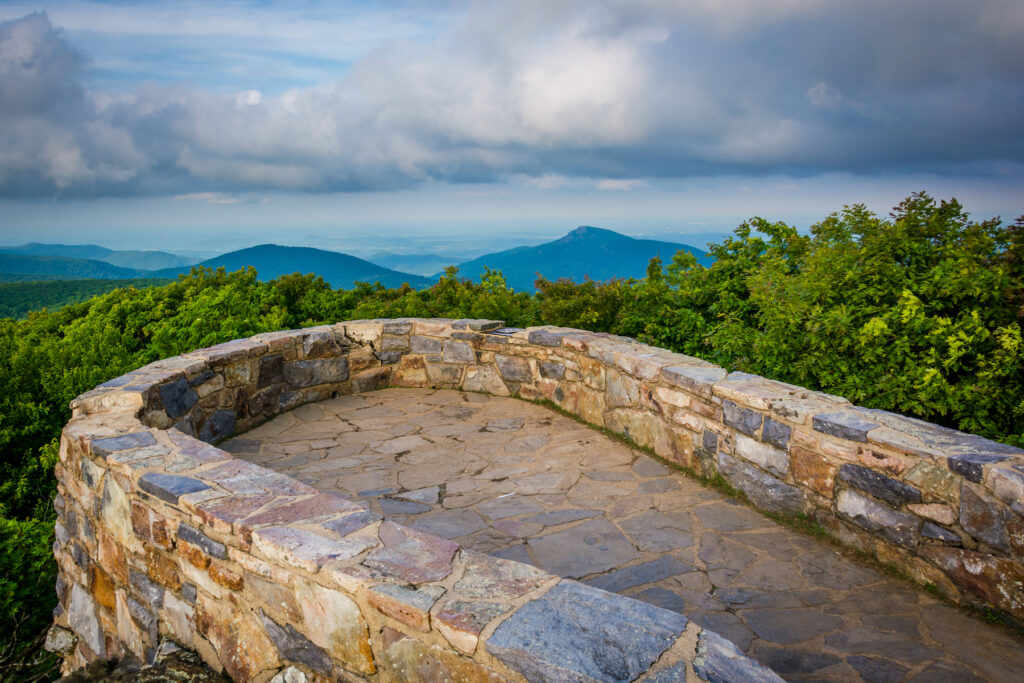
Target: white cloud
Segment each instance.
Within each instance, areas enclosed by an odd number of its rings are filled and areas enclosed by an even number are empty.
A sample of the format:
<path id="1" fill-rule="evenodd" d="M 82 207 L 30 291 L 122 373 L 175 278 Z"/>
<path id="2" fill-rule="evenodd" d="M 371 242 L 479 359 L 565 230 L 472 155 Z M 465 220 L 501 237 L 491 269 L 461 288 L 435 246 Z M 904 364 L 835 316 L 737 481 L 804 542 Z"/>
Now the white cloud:
<path id="1" fill-rule="evenodd" d="M 648 184 L 645 181 L 637 179 L 602 179 L 596 183 L 596 189 L 604 191 L 628 191 L 644 187 Z"/>
<path id="2" fill-rule="evenodd" d="M 214 205 L 228 205 L 241 203 L 242 199 L 217 192 L 200 192 L 196 193 L 190 193 L 173 196 L 174 201 L 199 201 Z"/>

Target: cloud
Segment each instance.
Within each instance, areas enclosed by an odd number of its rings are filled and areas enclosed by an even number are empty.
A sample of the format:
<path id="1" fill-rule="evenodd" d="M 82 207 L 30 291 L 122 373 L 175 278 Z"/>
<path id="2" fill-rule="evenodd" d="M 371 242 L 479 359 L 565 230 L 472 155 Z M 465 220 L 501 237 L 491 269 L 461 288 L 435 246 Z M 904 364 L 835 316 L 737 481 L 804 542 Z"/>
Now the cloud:
<path id="1" fill-rule="evenodd" d="M 214 205 L 224 205 L 237 204 L 242 202 L 241 198 L 216 192 L 199 192 L 177 195 L 172 198 L 176 201 L 200 201 Z"/>
<path id="2" fill-rule="evenodd" d="M 627 191 L 647 186 L 645 181 L 637 179 L 602 179 L 596 183 L 596 189 L 604 191 Z"/>
<path id="3" fill-rule="evenodd" d="M 232 92 L 191 83 L 141 82 L 124 94 L 90 89 L 90 65 L 43 13 L 0 23 L 0 194 L 11 196 L 179 195 L 193 198 L 273 190 L 318 192 L 394 190 L 435 182 L 478 183 L 511 179 L 553 190 L 584 180 L 598 189 L 633 189 L 648 179 L 734 174 L 818 174 L 832 172 L 1020 173 L 1024 163 L 1024 136 L 1018 113 L 1024 105 L 1024 47 L 1010 27 L 1024 26 L 1024 4 L 1011 0 L 882 2 L 878 0 L 777 0 L 760 3 L 652 0 L 518 1 L 449 6 L 440 16 L 447 21 L 430 39 L 405 39 L 385 31 L 346 69 L 317 84 L 270 93 L 239 84 Z M 194 27 L 195 41 L 230 34 L 235 42 L 259 31 L 255 23 L 227 18 L 233 5 L 213 6 Z M 119 15 L 119 30 L 157 36 L 169 10 L 139 5 Z M 313 15 L 287 23 L 286 33 L 300 39 L 303 24 L 319 42 L 325 31 Z M 62 11 L 81 31 L 88 13 Z"/>

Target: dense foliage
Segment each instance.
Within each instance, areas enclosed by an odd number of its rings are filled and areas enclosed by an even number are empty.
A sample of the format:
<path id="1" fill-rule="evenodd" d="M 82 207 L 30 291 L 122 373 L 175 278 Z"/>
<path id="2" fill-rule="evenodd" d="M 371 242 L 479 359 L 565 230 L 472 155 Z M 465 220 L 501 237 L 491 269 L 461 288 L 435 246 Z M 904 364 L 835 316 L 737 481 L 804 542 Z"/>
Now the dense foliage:
<path id="1" fill-rule="evenodd" d="M 0 320 L 0 593 L 4 640 L 32 640 L 52 609 L 53 562 L 49 561 L 57 436 L 69 416 L 68 402 L 76 395 L 108 379 L 159 358 L 261 332 L 357 318 L 392 317 L 474 317 L 504 319 L 508 325 L 553 324 L 622 334 L 743 370 L 846 396 L 855 403 L 900 412 L 1012 443 L 1024 444 L 1024 361 L 1021 326 L 1024 310 L 1024 218 L 1008 226 L 994 220 L 973 223 L 956 201 L 941 202 L 919 193 L 900 204 L 886 220 L 859 206 L 847 207 L 815 225 L 807 236 L 782 223 L 752 218 L 711 251 L 715 264 L 704 268 L 688 252 L 680 252 L 666 265 L 652 260 L 645 279 L 604 282 L 537 281 L 537 295 L 509 290 L 501 274 L 487 269 L 477 285 L 450 268 L 432 288 L 418 290 L 361 284 L 350 290 L 332 290 L 321 278 L 294 274 L 261 284 L 252 269 L 229 274 L 200 269 L 163 287 L 123 288 L 59 310 L 29 314 L 25 321 Z"/>
<path id="2" fill-rule="evenodd" d="M 45 308 L 53 309 L 80 302 L 118 288 L 129 287 L 143 288 L 167 284 L 171 280 L 165 279 L 133 279 L 127 280 L 87 279 L 83 280 L 16 281 L 8 282 L 0 282 L 0 318 L 23 318 L 31 311 L 39 311 Z"/>

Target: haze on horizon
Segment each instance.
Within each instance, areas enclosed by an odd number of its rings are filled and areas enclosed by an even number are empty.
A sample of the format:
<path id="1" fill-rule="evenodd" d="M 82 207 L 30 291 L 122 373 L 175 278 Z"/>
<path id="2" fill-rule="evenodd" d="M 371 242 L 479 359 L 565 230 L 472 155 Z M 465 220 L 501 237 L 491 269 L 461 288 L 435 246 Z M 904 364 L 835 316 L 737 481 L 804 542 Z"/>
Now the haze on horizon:
<path id="1" fill-rule="evenodd" d="M 1017 0 L 910 0 L 894 3 L 877 0 L 645 0 L 326 2 L 225 1 L 165 3 L 54 0 L 0 3 L 0 245 L 33 241 L 100 244 L 115 248 L 227 250 L 267 241 L 362 253 L 400 243 L 410 248 L 504 249 L 513 240 L 540 242 L 587 223 L 635 236 L 667 237 L 696 244 L 756 214 L 804 227 L 846 204 L 863 203 L 882 215 L 914 190 L 959 199 L 978 220 L 998 215 L 1008 223 L 1024 212 L 1024 4 Z"/>

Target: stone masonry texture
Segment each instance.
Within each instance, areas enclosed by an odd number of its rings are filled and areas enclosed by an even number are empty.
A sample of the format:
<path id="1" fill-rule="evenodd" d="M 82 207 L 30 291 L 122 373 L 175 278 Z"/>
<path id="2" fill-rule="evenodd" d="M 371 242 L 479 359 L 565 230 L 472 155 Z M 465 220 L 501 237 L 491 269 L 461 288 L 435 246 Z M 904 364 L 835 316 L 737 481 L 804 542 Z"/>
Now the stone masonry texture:
<path id="1" fill-rule="evenodd" d="M 509 329 L 496 320 L 362 320 L 259 335 L 152 363 L 77 397 L 61 440 L 55 552 L 59 567 L 57 625 L 74 635 L 61 641 L 65 672 L 109 656 L 151 661 L 162 638 L 194 651 L 212 668 L 238 680 L 485 680 L 490 681 L 767 680 L 1017 680 L 1024 663 L 1019 638 L 778 525 L 633 449 L 545 408 L 511 398 L 540 400 L 624 436 L 671 465 L 728 481 L 764 511 L 808 517 L 843 544 L 874 555 L 948 598 L 1024 620 L 1024 453 L 1011 447 L 889 413 L 858 408 L 843 399 L 740 373 L 623 338 L 562 328 Z"/>

